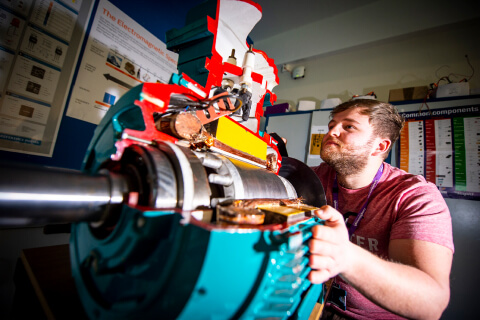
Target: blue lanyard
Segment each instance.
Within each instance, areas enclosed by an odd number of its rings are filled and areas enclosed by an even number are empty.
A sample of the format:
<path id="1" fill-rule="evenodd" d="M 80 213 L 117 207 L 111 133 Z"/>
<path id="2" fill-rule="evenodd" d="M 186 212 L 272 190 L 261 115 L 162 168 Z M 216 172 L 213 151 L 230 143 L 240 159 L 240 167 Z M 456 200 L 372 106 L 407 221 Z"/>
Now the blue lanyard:
<path id="1" fill-rule="evenodd" d="M 383 162 L 373 179 L 367 198 L 360 211 L 357 215 L 353 223 L 349 227 L 347 224 L 350 238 L 357 228 L 360 222 L 363 218 L 365 212 L 367 208 L 369 199 L 373 191 L 377 185 L 381 178 L 383 171 L 384 167 Z M 334 208 L 338 211 L 338 201 L 339 203 L 338 188 L 337 175 L 335 174 L 334 182 L 333 187 L 333 200 Z"/>

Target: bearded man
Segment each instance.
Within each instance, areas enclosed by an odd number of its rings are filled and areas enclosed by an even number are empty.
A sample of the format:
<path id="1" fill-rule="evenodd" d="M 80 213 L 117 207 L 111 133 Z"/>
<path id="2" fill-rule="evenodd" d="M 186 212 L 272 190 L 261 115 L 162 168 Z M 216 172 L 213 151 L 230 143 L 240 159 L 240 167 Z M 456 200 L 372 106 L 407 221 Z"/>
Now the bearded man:
<path id="1" fill-rule="evenodd" d="M 454 250 L 451 217 L 447 206 L 437 187 L 420 176 L 409 174 L 384 162 L 405 123 L 393 105 L 374 100 L 360 99 L 341 104 L 332 111 L 327 133 L 322 140 L 321 157 L 324 161 L 320 166 L 313 168 L 323 184 L 328 204 L 315 213 L 326 223 L 313 228 L 313 236 L 310 242 L 310 279 L 314 284 L 331 280 L 331 290 L 321 319 L 439 319 L 448 304 L 450 296 L 449 278 Z"/>

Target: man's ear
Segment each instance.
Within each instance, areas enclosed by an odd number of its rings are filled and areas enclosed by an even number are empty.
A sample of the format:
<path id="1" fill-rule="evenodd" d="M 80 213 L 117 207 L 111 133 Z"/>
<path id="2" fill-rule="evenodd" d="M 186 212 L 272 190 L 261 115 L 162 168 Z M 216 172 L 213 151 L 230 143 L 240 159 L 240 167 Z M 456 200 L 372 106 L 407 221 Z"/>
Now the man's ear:
<path id="1" fill-rule="evenodd" d="M 376 146 L 376 148 L 373 152 L 372 155 L 376 156 L 381 155 L 382 155 L 388 152 L 390 147 L 392 143 L 390 139 L 382 138 L 378 138 Z"/>

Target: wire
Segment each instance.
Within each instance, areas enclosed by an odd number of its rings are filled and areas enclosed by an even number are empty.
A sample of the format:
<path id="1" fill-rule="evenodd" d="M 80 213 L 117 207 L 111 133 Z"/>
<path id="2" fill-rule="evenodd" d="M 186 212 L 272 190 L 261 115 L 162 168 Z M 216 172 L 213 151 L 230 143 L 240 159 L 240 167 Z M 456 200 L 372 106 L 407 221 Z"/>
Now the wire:
<path id="1" fill-rule="evenodd" d="M 167 116 L 176 113 L 170 110 L 168 110 L 164 113 L 160 113 L 156 112 L 153 113 L 154 122 L 156 122 L 160 119 Z"/>
<path id="2" fill-rule="evenodd" d="M 242 99 L 238 98 L 240 97 L 232 94 L 227 94 L 229 93 L 225 92 L 211 98 L 212 99 L 209 104 L 209 106 L 213 105 L 213 104 L 221 99 L 228 98 L 234 98 L 239 102 L 239 106 L 235 108 L 232 110 L 227 110 L 230 111 L 233 113 L 237 111 L 242 107 L 243 103 Z"/>
<path id="3" fill-rule="evenodd" d="M 470 67 L 472 71 L 471 75 L 469 76 L 461 74 L 451 73 L 448 76 L 448 77 L 453 76 L 459 77 L 463 77 L 465 78 L 461 80 L 458 82 L 462 82 L 464 81 L 468 82 L 473 76 L 475 72 L 475 70 L 473 66 L 470 62 L 468 55 L 465 55 L 465 57 L 467 61 L 467 63 Z"/>
<path id="4" fill-rule="evenodd" d="M 453 76 L 456 77 L 463 77 L 463 79 L 457 82 L 468 82 L 474 76 L 475 72 L 475 70 L 469 59 L 468 55 L 466 54 L 465 56 L 467 63 L 471 69 L 472 70 L 471 75 L 466 75 L 455 73 L 451 73 L 446 76 L 441 77 L 439 78 L 438 73 L 439 70 L 445 67 L 450 68 L 450 66 L 446 65 L 444 65 L 440 67 L 435 71 L 435 75 L 439 80 L 437 82 L 437 86 L 441 79 L 447 79 L 449 84 L 453 82 L 449 78 Z"/>
<path id="5" fill-rule="evenodd" d="M 235 95 L 224 92 L 207 99 L 194 101 L 183 95 L 172 95 L 170 98 L 170 104 L 173 108 L 168 110 L 184 109 L 190 107 L 197 109 L 203 110 L 208 108 L 218 101 L 225 98 L 235 98 L 239 102 L 239 106 L 232 110 L 227 110 L 233 113 L 242 107 L 243 103 L 242 99 L 238 98 L 240 97 Z"/>
<path id="6" fill-rule="evenodd" d="M 424 105 L 425 105 L 431 117 L 432 115 L 432 113 L 427 103 L 427 100 L 429 96 L 429 94 L 427 94 L 424 99 L 422 103 L 422 104 L 419 109 L 419 113 L 421 113 L 422 110 Z"/>
<path id="7" fill-rule="evenodd" d="M 469 66 L 470 66 L 472 70 L 472 74 L 470 76 L 467 80 L 468 81 L 474 76 L 475 70 L 469 59 L 468 55 L 465 55 L 465 57 Z"/>

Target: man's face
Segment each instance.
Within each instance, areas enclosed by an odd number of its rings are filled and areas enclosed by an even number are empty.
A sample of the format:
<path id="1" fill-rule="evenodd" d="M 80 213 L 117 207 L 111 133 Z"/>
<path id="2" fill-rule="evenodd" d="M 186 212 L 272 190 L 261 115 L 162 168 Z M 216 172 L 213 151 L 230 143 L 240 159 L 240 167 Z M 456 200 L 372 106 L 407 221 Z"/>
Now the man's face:
<path id="1" fill-rule="evenodd" d="M 373 128 L 369 122 L 368 116 L 360 114 L 358 108 L 344 111 L 335 115 L 329 123 L 329 132 L 324 136 L 321 147 L 321 158 L 341 175 L 349 175 L 358 173 L 367 166 L 368 160 L 374 149 L 375 138 L 373 134 Z"/>

